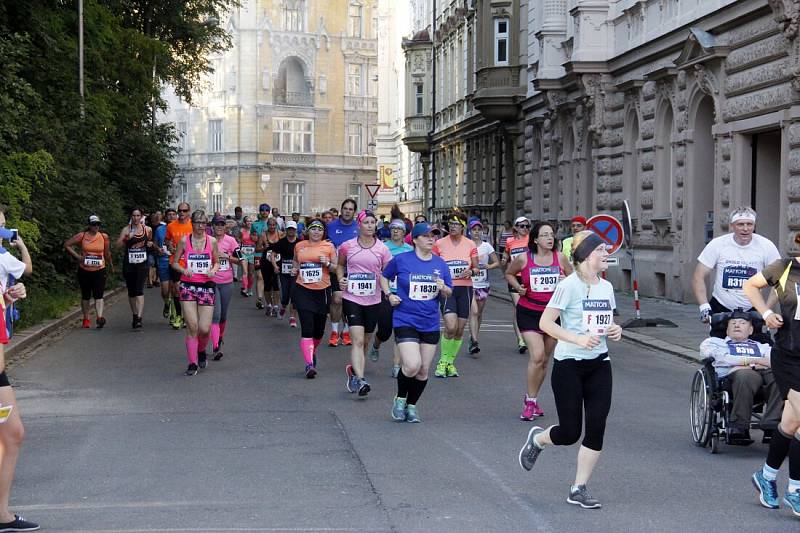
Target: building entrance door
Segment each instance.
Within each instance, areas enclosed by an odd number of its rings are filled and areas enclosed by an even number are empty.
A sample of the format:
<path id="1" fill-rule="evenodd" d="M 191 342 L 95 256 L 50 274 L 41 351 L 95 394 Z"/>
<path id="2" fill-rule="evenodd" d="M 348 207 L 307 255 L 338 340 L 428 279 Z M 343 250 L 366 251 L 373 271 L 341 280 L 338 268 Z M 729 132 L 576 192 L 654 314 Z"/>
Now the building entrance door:
<path id="1" fill-rule="evenodd" d="M 757 212 L 756 232 L 779 246 L 780 220 L 780 204 L 781 138 L 780 130 L 755 133 L 750 136 L 750 200 L 750 204 Z"/>

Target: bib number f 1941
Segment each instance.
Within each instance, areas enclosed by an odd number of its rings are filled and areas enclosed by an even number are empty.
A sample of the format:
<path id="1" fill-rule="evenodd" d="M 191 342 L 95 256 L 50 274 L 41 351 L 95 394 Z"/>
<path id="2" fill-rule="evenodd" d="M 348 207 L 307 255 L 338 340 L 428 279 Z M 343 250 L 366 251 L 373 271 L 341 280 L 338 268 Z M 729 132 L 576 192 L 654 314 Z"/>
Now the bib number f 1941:
<path id="1" fill-rule="evenodd" d="M 545 267 L 536 267 L 530 268 L 530 291 L 536 293 L 550 293 L 554 292 L 559 280 L 560 274 L 559 266 L 547 266 Z"/>
<path id="2" fill-rule="evenodd" d="M 187 265 L 193 274 L 207 275 L 211 267 L 211 258 L 209 254 L 195 253 L 190 253 L 187 257 Z"/>
<path id="3" fill-rule="evenodd" d="M 608 299 L 585 299 L 582 303 L 582 315 L 583 325 L 590 335 L 602 336 L 607 335 L 609 326 L 613 324 L 613 310 Z"/>
<path id="4" fill-rule="evenodd" d="M 350 294 L 357 296 L 367 297 L 375 294 L 377 289 L 377 282 L 375 274 L 369 273 L 349 273 L 347 277 L 347 289 Z"/>
<path id="5" fill-rule="evenodd" d="M 417 301 L 426 301 L 435 299 L 438 295 L 439 289 L 434 276 L 425 274 L 409 274 L 409 299 Z"/>
<path id="6" fill-rule="evenodd" d="M 308 262 L 300 264 L 300 278 L 303 283 L 309 284 L 321 282 L 323 275 L 322 265 L 319 263 Z"/>

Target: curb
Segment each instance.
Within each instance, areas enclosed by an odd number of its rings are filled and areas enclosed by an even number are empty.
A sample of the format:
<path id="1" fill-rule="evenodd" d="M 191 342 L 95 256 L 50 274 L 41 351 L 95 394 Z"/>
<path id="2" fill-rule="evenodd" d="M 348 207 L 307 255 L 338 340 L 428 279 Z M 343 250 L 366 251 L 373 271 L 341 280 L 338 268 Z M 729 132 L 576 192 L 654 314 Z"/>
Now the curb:
<path id="1" fill-rule="evenodd" d="M 623 339 L 635 344 L 642 346 L 655 351 L 669 354 L 694 362 L 700 362 L 703 358 L 698 351 L 694 351 L 684 347 L 661 340 L 651 336 L 626 330 L 623 330 L 622 335 Z M 490 296 L 503 301 L 511 303 L 511 298 L 502 293 L 496 295 L 494 291 L 490 291 Z"/>
<path id="2" fill-rule="evenodd" d="M 82 309 L 80 304 L 60 317 L 48 320 L 38 325 L 14 335 L 5 349 L 6 364 L 10 362 L 13 358 L 40 346 L 50 339 L 63 331 L 77 327 L 77 320 L 82 314 Z M 125 292 L 125 287 L 121 286 L 104 294 L 105 306 L 113 305 L 120 294 Z"/>

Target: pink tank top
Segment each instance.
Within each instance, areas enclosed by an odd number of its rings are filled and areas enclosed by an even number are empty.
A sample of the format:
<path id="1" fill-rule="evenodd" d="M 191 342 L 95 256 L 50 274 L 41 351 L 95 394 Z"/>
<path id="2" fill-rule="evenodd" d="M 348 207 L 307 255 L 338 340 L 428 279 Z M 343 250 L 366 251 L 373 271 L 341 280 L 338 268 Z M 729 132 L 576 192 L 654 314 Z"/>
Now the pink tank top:
<path id="1" fill-rule="evenodd" d="M 206 283 L 213 279 L 206 274 L 211 269 L 213 261 L 211 239 L 206 235 L 204 247 L 202 250 L 196 250 L 192 248 L 192 240 L 191 235 L 185 236 L 185 245 L 184 258 L 187 266 L 193 273 L 191 277 L 187 277 L 185 274 L 181 276 L 181 281 L 193 283 Z"/>
<path id="2" fill-rule="evenodd" d="M 551 265 L 536 265 L 533 254 L 528 249 L 527 253 L 527 263 L 524 269 L 520 273 L 523 285 L 527 288 L 526 294 L 519 299 L 519 306 L 536 311 L 543 311 L 553 295 L 556 286 L 559 281 L 560 276 L 564 274 L 558 259 L 558 252 L 554 250 L 552 254 L 552 260 Z"/>

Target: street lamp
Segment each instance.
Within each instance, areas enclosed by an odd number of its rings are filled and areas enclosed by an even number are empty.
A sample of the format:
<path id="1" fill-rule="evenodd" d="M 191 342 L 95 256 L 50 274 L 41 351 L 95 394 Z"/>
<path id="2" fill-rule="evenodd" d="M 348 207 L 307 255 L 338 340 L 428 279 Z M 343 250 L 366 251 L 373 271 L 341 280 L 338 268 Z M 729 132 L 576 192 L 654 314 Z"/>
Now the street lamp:
<path id="1" fill-rule="evenodd" d="M 79 76 L 80 113 L 81 120 L 83 121 L 85 117 L 84 85 L 84 56 L 83 5 L 83 0 L 78 0 L 78 19 L 79 31 L 78 40 L 79 56 L 78 60 Z"/>

